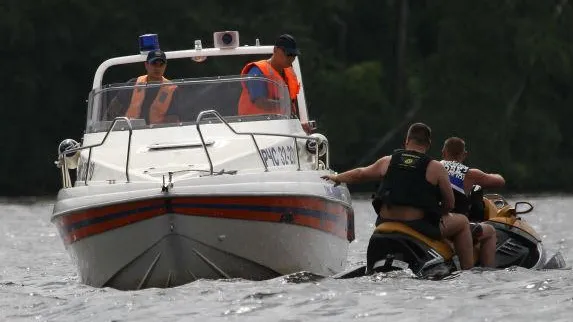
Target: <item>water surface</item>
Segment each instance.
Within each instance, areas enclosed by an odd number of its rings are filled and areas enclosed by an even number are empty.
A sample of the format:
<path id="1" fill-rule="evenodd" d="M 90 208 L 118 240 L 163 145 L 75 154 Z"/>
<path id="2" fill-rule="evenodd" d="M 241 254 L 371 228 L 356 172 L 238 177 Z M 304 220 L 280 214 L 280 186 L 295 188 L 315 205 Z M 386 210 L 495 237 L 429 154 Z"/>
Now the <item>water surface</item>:
<path id="1" fill-rule="evenodd" d="M 27 201 L 3 200 L 0 204 L 0 321 L 218 321 L 222 320 L 243 321 L 517 321 L 573 321 L 573 272 L 569 270 L 533 271 L 519 268 L 491 271 L 477 269 L 461 273 L 457 278 L 440 281 L 426 281 L 414 279 L 406 274 L 380 275 L 349 280 L 315 279 L 311 276 L 300 274 L 259 282 L 240 280 L 199 281 L 172 289 L 150 289 L 139 291 L 119 291 L 107 288 L 99 289 L 79 284 L 76 270 L 64 248 L 55 227 L 49 221 L 53 204 L 51 200 Z M 572 212 L 573 196 L 541 196 L 525 198 L 514 196 L 509 201 L 528 200 L 535 204 L 535 212 L 524 216 L 541 235 L 547 248 L 551 250 L 561 250 L 571 267 L 573 256 L 571 248 L 573 224 Z M 350 246 L 348 266 L 364 262 L 367 242 L 373 227 L 374 219 L 369 201 L 357 195 L 354 200 L 356 239 Z"/>

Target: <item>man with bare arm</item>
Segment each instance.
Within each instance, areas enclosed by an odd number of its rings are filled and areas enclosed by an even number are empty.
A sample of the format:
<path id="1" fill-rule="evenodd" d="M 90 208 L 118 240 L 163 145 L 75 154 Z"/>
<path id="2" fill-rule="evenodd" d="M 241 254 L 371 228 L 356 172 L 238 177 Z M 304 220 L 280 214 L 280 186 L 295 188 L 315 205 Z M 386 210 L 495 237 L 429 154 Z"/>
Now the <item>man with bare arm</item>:
<path id="1" fill-rule="evenodd" d="M 455 199 L 454 209 L 451 211 L 469 216 L 470 206 L 469 194 L 474 185 L 479 185 L 483 188 L 497 188 L 505 186 L 505 179 L 500 174 L 489 174 L 475 168 L 470 168 L 463 163 L 467 156 L 464 139 L 456 137 L 450 137 L 444 143 L 442 151 L 443 160 L 440 161 L 447 170 Z M 482 232 L 479 240 L 481 244 L 480 251 L 480 261 L 482 266 L 491 267 L 495 267 L 496 235 L 495 229 L 490 224 L 480 223 Z"/>
<path id="2" fill-rule="evenodd" d="M 381 221 L 399 221 L 433 239 L 447 238 L 453 242 L 462 269 L 471 269 L 474 263 L 472 238 L 467 217 L 463 215 L 448 213 L 454 206 L 454 197 L 446 169 L 440 162 L 433 160 L 425 154 L 431 145 L 431 129 L 423 123 L 415 123 L 410 126 L 406 136 L 404 150 L 400 150 L 391 155 L 383 157 L 367 167 L 356 168 L 336 175 L 327 175 L 322 177 L 338 183 L 358 183 L 368 181 L 382 180 L 381 192 L 382 204 L 379 214 Z"/>
<path id="3" fill-rule="evenodd" d="M 146 74 L 139 76 L 128 81 L 127 84 L 140 85 L 131 91 L 120 91 L 112 100 L 107 111 L 107 119 L 110 120 L 118 116 L 124 116 L 136 119 L 144 119 L 147 124 L 176 123 L 180 121 L 180 113 L 178 109 L 182 105 L 180 94 L 177 86 L 171 83 L 171 81 L 164 77 L 167 65 L 167 59 L 165 53 L 158 49 L 150 51 L 144 64 Z M 155 86 L 146 86 L 146 85 L 158 84 Z M 159 84 L 165 84 L 160 87 Z"/>

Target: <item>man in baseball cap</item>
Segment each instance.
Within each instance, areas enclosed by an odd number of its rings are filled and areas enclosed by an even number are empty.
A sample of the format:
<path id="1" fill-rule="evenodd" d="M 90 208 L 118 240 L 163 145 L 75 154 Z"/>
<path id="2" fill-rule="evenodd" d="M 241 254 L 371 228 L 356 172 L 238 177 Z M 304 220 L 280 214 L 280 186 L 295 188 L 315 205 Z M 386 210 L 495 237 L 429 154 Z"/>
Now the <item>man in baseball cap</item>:
<path id="1" fill-rule="evenodd" d="M 159 61 L 163 63 L 166 63 L 167 61 L 165 53 L 159 49 L 155 50 L 153 50 L 148 53 L 146 61 L 151 64 L 157 61 Z"/>
<path id="2" fill-rule="evenodd" d="M 283 50 L 288 57 L 295 57 L 299 55 L 300 55 L 300 51 L 297 47 L 297 45 L 295 39 L 291 35 L 287 34 L 282 34 L 284 35 L 279 36 L 275 43 L 275 47 L 277 47 Z"/>
<path id="3" fill-rule="evenodd" d="M 162 82 L 164 73 L 165 73 L 167 61 L 165 53 L 158 49 L 157 50 L 153 50 L 148 53 L 147 58 L 145 64 L 145 68 L 147 72 L 148 77 L 146 82 Z"/>
<path id="4" fill-rule="evenodd" d="M 272 82 L 265 82 L 258 80 L 253 80 L 249 81 L 243 91 L 239 100 L 239 115 L 247 115 L 276 114 L 293 116 L 298 117 L 298 105 L 297 98 L 300 88 L 300 84 L 296 74 L 292 67 L 294 60 L 300 53 L 294 37 L 288 34 L 282 34 L 275 40 L 275 44 L 271 58 L 248 63 L 242 70 L 241 75 L 246 75 L 254 77 L 263 77 L 268 79 Z M 273 84 L 285 84 L 288 90 L 288 97 L 282 97 L 278 89 L 272 88 Z M 290 106 L 284 106 L 283 101 L 290 101 Z"/>
<path id="5" fill-rule="evenodd" d="M 179 102 L 177 87 L 164 77 L 167 63 L 166 54 L 162 51 L 158 49 L 149 52 L 144 63 L 147 74 L 131 79 L 126 83 L 131 84 L 139 85 L 131 91 L 120 91 L 110 104 L 110 118 L 117 116 L 119 110 L 126 117 L 137 119 L 144 119 L 147 124 L 168 123 L 179 122 L 180 118 L 177 106 L 182 105 Z M 154 84 L 150 86 L 142 86 L 148 84 Z M 160 87 L 156 84 L 162 84 Z"/>

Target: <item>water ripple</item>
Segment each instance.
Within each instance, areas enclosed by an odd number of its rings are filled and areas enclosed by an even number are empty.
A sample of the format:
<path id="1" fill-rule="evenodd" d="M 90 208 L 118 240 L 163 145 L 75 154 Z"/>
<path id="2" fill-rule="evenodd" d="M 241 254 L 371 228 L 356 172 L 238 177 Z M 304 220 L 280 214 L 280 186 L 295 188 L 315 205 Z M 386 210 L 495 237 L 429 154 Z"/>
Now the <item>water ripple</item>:
<path id="1" fill-rule="evenodd" d="M 44 201 L 38 202 L 0 204 L 0 213 L 13 215 L 3 217 L 0 231 L 0 320 L 31 321 L 212 321 L 228 320 L 249 321 L 375 321 L 379 320 L 402 321 L 549 321 L 571 321 L 570 314 L 573 309 L 573 277 L 570 270 L 534 271 L 516 267 L 500 270 L 473 269 L 440 281 L 417 280 L 410 273 L 394 272 L 347 280 L 336 280 L 302 272 L 265 281 L 256 282 L 238 279 L 213 281 L 205 280 L 169 289 L 151 289 L 127 292 L 107 288 L 97 289 L 79 284 L 76 270 L 49 219 L 52 203 Z M 573 208 L 573 197 L 550 196 L 534 198 L 536 215 L 526 218 L 544 237 L 544 243 L 548 249 L 561 249 L 570 267 L 573 256 L 570 233 L 573 229 L 573 222 L 569 215 L 569 209 Z M 357 197 L 353 203 L 355 210 L 356 241 L 350 245 L 348 265 L 364 264 L 365 252 L 373 221 L 369 200 Z"/>

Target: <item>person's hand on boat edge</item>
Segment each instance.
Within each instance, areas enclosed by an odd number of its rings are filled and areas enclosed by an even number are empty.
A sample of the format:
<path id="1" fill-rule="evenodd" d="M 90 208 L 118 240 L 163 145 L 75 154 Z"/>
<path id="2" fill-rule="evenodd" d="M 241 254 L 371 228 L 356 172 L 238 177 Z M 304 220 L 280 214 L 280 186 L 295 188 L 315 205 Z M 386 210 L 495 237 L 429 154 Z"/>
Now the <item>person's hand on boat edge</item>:
<path id="1" fill-rule="evenodd" d="M 331 174 L 327 175 L 321 176 L 322 179 L 329 180 L 334 182 L 334 186 L 336 186 L 340 184 L 341 182 L 337 180 L 337 174 Z"/>

